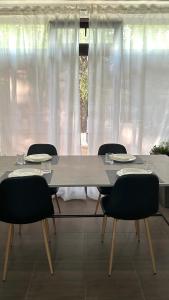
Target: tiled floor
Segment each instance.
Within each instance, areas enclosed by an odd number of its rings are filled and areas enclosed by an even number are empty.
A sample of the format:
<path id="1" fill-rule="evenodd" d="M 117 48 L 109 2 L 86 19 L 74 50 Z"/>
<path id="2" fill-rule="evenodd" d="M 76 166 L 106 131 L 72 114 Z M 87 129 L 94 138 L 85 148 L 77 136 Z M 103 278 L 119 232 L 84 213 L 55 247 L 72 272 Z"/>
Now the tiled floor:
<path id="1" fill-rule="evenodd" d="M 56 219 L 57 231 L 57 235 L 53 234 L 52 222 L 50 220 L 52 257 L 55 271 L 53 276 L 50 275 L 47 261 L 44 249 L 40 225 L 36 224 L 28 225 L 23 225 L 22 236 L 18 235 L 18 225 L 15 229 L 15 237 L 9 262 L 7 281 L 5 282 L 0 281 L 0 300 L 65 300 L 69 299 L 76 300 L 169 300 L 169 228 L 161 217 L 152 217 L 150 223 L 158 271 L 157 275 L 152 275 L 152 268 L 146 238 L 144 234 L 144 225 L 141 226 L 141 242 L 138 244 L 135 234 L 133 222 L 119 222 L 117 230 L 117 234 L 114 265 L 113 266 L 112 276 L 108 278 L 108 259 L 110 246 L 111 232 L 111 221 L 109 221 L 104 244 L 100 242 L 101 219 L 86 218 L 80 219 Z M 66 202 L 60 201 L 62 209 L 65 213 L 72 212 L 93 212 L 96 202 L 91 200 L 74 200 Z M 6 236 L 6 225 L 1 223 L 0 228 L 0 275 L 2 278 L 2 262 L 4 251 L 4 244 Z M 169 216 L 168 209 L 164 209 L 164 213 Z"/>

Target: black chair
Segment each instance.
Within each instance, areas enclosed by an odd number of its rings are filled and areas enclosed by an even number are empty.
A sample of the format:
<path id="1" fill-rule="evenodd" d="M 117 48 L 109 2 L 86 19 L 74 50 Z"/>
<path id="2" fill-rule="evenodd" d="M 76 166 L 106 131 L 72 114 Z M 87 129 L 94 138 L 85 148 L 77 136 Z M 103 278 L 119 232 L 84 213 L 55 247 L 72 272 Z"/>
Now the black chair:
<path id="1" fill-rule="evenodd" d="M 9 223 L 8 234 L 6 245 L 6 249 L 5 254 L 3 272 L 3 280 L 6 280 L 7 271 L 9 254 L 13 239 L 14 233 L 14 224 L 28 224 L 36 222 L 41 221 L 46 252 L 48 260 L 50 271 L 53 275 L 53 269 L 48 241 L 48 225 L 47 218 L 51 218 L 54 212 L 52 201 L 48 186 L 45 179 L 40 176 L 26 176 L 24 177 L 18 177 L 8 178 L 2 181 L 0 185 L 0 221 L 7 223 Z"/>
<path id="2" fill-rule="evenodd" d="M 152 261 L 153 271 L 156 275 L 156 268 L 151 239 L 148 222 L 147 218 L 153 215 L 158 211 L 159 199 L 159 181 L 157 176 L 153 174 L 135 174 L 125 175 L 118 178 L 112 190 L 110 195 L 101 198 L 101 204 L 104 214 L 102 229 L 102 242 L 103 240 L 108 216 L 114 218 L 113 223 L 113 228 L 111 249 L 110 253 L 109 266 L 109 277 L 111 274 L 112 268 L 112 264 L 114 252 L 115 240 L 115 236 L 117 220 L 134 220 L 138 223 L 138 220 L 144 219 L 149 246 Z"/>
<path id="3" fill-rule="evenodd" d="M 50 144 L 32 144 L 29 148 L 27 154 L 27 155 L 38 154 L 44 154 L 42 153 L 48 154 L 52 156 L 58 155 L 57 152 L 57 151 L 54 145 Z"/>
<path id="4" fill-rule="evenodd" d="M 27 154 L 27 155 L 38 154 L 48 154 L 52 156 L 58 156 L 57 151 L 54 145 L 50 144 L 32 144 L 29 148 Z M 59 213 L 61 213 L 61 211 L 57 195 L 58 188 L 52 187 L 50 187 L 50 192 L 52 197 L 53 195 L 56 202 L 58 209 Z"/>
<path id="5" fill-rule="evenodd" d="M 114 154 L 123 153 L 127 153 L 126 149 L 123 145 L 114 143 L 108 143 L 100 146 L 98 151 L 98 155 L 105 155 L 107 153 L 116 153 Z M 99 205 L 100 203 L 101 195 L 109 195 L 111 192 L 111 187 L 106 187 L 98 186 L 99 194 L 98 200 L 96 204 L 95 213 L 96 214 L 98 210 Z"/>

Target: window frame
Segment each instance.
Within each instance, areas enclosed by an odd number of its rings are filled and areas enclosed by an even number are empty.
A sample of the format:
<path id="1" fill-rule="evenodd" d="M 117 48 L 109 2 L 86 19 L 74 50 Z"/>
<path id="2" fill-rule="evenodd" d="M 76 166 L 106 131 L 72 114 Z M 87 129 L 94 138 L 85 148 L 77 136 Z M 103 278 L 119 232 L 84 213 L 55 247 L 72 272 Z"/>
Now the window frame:
<path id="1" fill-rule="evenodd" d="M 79 56 L 88 56 L 89 44 L 87 43 L 79 43 Z M 85 32 L 89 27 L 89 18 L 80 18 L 80 29 L 83 28 L 85 29 Z"/>

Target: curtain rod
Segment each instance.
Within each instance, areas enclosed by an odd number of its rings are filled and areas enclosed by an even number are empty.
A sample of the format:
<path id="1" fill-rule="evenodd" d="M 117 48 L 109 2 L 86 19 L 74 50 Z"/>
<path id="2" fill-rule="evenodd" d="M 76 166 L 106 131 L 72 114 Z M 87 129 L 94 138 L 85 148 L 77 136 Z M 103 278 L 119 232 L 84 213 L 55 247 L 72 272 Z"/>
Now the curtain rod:
<path id="1" fill-rule="evenodd" d="M 108 12 L 119 13 L 132 13 L 130 14 L 137 13 L 135 14 L 142 13 L 169 13 L 169 1 L 165 0 L 153 1 L 155 0 L 145 1 L 139 0 L 135 1 L 131 0 L 123 1 L 119 0 L 113 1 L 104 1 L 98 0 L 94 1 L 86 0 L 85 2 L 80 0 L 72 1 L 59 1 L 61 0 L 46 2 L 47 1 L 36 2 L 36 0 L 32 1 L 4 1 L 0 0 L 0 15 L 5 14 L 9 15 L 20 14 L 48 14 L 57 12 L 60 9 L 67 9 L 65 8 L 72 9 L 77 8 L 81 11 L 89 11 L 93 8 L 97 8 L 104 13 Z"/>
<path id="2" fill-rule="evenodd" d="M 102 4 L 108 5 L 115 4 L 119 5 L 128 4 L 133 4 L 133 5 L 137 4 L 142 5 L 142 4 L 151 5 L 155 4 L 156 5 L 164 5 L 169 1 L 167 0 L 148 0 L 150 1 L 142 0 L 98 0 L 86 0 L 84 4 L 84 0 L 60 0 L 47 1 L 45 0 L 37 1 L 39 0 L 30 1 L 32 0 L 25 0 L 23 3 L 23 0 L 19 0 L 6 1 L 0 0 L 0 5 L 5 7 L 9 5 L 16 5 L 14 6 L 21 5 L 25 6 L 34 5 L 39 5 L 37 6 L 44 5 L 54 5 L 52 4 L 59 5 L 65 5 L 65 4 L 69 5 L 74 5 L 78 4 L 82 5 Z"/>

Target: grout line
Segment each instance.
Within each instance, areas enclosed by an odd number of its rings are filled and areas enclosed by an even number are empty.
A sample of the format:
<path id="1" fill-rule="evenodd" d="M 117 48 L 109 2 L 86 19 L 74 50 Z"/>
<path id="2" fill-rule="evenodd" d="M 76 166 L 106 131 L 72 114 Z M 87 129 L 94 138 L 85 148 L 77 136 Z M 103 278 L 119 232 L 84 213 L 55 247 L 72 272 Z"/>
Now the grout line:
<path id="1" fill-rule="evenodd" d="M 24 300 L 28 300 L 29 296 L 29 291 L 31 287 L 32 281 L 35 274 L 35 269 L 36 263 L 35 261 L 33 268 L 32 274 L 30 278 L 29 283 L 27 287 L 27 291 L 26 289 Z"/>
<path id="2" fill-rule="evenodd" d="M 136 277 L 138 281 L 141 293 L 141 295 L 143 300 L 147 300 L 146 299 L 143 288 L 141 282 L 140 278 L 137 271 L 135 270 Z M 135 269 L 134 266 L 133 262 L 132 260 L 133 269 Z"/>

